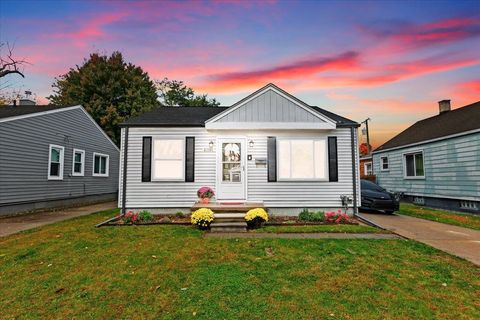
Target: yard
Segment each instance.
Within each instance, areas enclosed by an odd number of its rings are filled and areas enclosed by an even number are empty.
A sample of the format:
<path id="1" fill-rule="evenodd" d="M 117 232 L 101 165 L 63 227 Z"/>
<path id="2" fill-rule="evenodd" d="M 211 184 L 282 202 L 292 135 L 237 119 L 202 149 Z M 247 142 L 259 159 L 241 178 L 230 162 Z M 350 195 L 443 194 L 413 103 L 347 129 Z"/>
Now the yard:
<path id="1" fill-rule="evenodd" d="M 400 240 L 209 239 L 203 238 L 201 232 L 187 226 L 131 226 L 93 228 L 93 225 L 113 215 L 114 210 L 63 222 L 0 239 L 0 308 L 3 319 L 125 318 L 180 319 L 236 319 L 241 318 L 266 319 L 480 319 L 480 270 L 472 264 L 416 242 Z"/>
<path id="2" fill-rule="evenodd" d="M 449 211 L 437 209 L 428 208 L 406 203 L 401 203 L 400 211 L 397 213 L 410 216 L 444 223 L 477 230 L 480 230 L 480 216 L 476 216 L 469 214 L 465 214 Z"/>

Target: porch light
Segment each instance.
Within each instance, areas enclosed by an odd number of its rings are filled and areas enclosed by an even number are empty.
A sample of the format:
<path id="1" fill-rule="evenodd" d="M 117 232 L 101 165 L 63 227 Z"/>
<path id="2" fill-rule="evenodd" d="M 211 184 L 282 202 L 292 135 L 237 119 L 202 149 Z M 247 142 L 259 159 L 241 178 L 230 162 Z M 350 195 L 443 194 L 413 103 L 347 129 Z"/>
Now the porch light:
<path id="1" fill-rule="evenodd" d="M 214 144 L 213 140 L 210 140 L 209 145 L 210 149 L 212 149 L 214 145 Z"/>
<path id="2" fill-rule="evenodd" d="M 249 142 L 249 147 L 252 148 L 253 148 L 254 144 L 254 142 L 255 141 L 251 140 Z"/>

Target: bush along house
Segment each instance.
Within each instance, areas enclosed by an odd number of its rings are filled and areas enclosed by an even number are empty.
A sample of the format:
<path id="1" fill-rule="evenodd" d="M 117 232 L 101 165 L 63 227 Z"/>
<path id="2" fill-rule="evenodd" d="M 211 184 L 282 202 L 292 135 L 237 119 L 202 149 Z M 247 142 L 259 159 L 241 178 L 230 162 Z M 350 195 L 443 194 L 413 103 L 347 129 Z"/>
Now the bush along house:
<path id="1" fill-rule="evenodd" d="M 0 106 L 0 215 L 8 215 L 32 210 L 117 200 L 119 149 L 91 117 L 82 106 L 40 106 L 28 101 L 21 100 L 18 106 Z"/>
<path id="2" fill-rule="evenodd" d="M 451 111 L 450 100 L 441 100 L 439 104 L 439 114 L 417 122 L 378 148 L 373 153 L 374 173 L 380 185 L 388 190 L 404 193 L 404 199 L 417 204 L 467 212 L 480 213 L 480 101 Z"/>
<path id="3" fill-rule="evenodd" d="M 359 203 L 359 181 L 358 166 L 357 123 L 323 109 L 308 105 L 273 84 L 269 84 L 229 107 L 161 107 L 125 122 L 122 127 L 119 207 L 123 210 L 140 210 L 146 208 L 154 213 L 174 213 L 181 210 L 190 210 L 194 205 L 198 206 L 197 190 L 203 187 L 212 188 L 216 199 L 209 206 L 235 204 L 250 207 L 266 207 L 272 214 L 297 215 L 303 207 L 321 210 L 335 210 L 348 206 L 348 212 L 352 215 Z"/>

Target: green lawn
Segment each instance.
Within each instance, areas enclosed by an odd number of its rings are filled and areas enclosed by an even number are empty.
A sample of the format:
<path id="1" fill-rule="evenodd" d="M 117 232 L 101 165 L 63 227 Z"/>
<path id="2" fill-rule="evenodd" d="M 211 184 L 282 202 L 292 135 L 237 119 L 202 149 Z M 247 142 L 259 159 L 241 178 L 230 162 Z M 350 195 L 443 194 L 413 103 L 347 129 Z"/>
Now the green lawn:
<path id="1" fill-rule="evenodd" d="M 478 230 L 480 230 L 480 216 L 477 216 L 449 211 L 418 206 L 411 204 L 401 203 L 400 210 L 396 213 L 410 216 L 444 223 Z"/>
<path id="2" fill-rule="evenodd" d="M 416 242 L 403 240 L 221 239 L 203 238 L 202 233 L 188 226 L 143 226 L 94 228 L 93 225 L 115 214 L 111 211 L 70 220 L 0 239 L 0 311 L 3 319 L 213 319 L 480 319 L 480 269 L 472 264 Z"/>
<path id="3" fill-rule="evenodd" d="M 363 225 L 312 225 L 294 226 L 290 225 L 270 226 L 267 225 L 261 228 L 252 231 L 262 233 L 262 232 L 271 233 L 311 233 L 320 232 L 343 233 L 391 233 L 381 229 Z"/>

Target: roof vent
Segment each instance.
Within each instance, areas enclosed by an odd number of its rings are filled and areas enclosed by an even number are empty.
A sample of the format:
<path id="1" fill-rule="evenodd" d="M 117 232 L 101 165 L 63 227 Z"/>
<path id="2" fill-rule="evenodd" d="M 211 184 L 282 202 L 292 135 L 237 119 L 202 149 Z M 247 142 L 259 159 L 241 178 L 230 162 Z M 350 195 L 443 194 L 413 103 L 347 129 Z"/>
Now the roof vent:
<path id="1" fill-rule="evenodd" d="M 447 112 L 451 110 L 451 105 L 450 100 L 442 100 L 438 102 L 439 106 L 439 114 L 441 114 Z"/>

